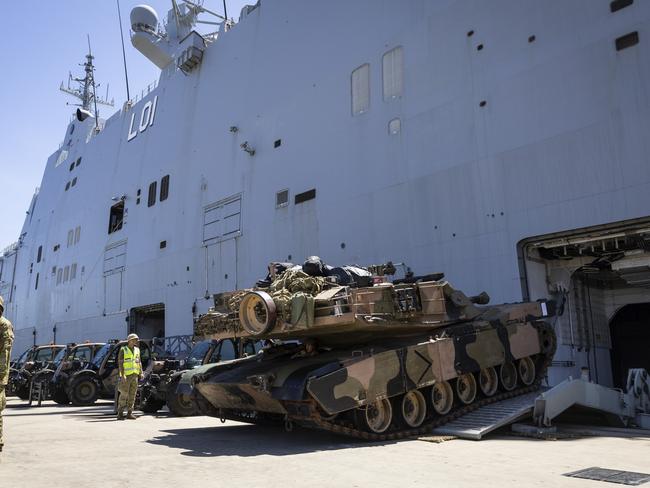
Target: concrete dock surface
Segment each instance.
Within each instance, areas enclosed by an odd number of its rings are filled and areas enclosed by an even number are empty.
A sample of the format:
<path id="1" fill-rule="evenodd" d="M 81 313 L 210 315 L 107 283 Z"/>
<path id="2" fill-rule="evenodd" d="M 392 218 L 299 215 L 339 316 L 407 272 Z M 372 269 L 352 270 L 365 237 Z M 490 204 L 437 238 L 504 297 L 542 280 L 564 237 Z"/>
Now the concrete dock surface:
<path id="1" fill-rule="evenodd" d="M 438 443 L 415 440 L 375 443 L 351 440 L 328 433 L 296 428 L 288 434 L 281 427 L 250 425 L 207 417 L 177 418 L 163 411 L 155 415 L 142 415 L 136 420 L 117 421 L 112 414 L 112 404 L 105 401 L 89 407 L 59 406 L 51 402 L 29 409 L 22 400 L 10 398 L 5 412 L 5 449 L 0 455 L 0 486 L 10 488 L 66 487 L 187 486 L 231 487 L 236 486 L 290 487 L 294 486 L 347 487 L 445 486 L 456 487 L 525 487 L 538 486 L 607 488 L 610 483 L 566 477 L 562 474 L 594 466 L 640 472 L 650 472 L 650 437 L 585 437 L 549 441 L 495 434 L 482 441 L 454 440 Z"/>

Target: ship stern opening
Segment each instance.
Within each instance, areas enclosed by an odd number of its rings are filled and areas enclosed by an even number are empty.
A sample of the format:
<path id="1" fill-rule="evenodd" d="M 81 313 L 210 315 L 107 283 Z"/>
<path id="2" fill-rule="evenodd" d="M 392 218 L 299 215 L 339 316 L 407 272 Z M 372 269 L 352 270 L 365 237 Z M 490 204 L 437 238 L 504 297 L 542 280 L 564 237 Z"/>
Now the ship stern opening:
<path id="1" fill-rule="evenodd" d="M 650 347 L 650 217 L 533 237 L 522 240 L 518 246 L 522 295 L 525 300 L 556 299 L 561 313 L 554 321 L 558 342 L 558 350 L 549 373 L 549 383 L 556 384 L 570 376 L 580 377 L 587 373 L 591 380 L 609 387 L 624 387 L 628 368 L 650 366 L 647 352 Z"/>

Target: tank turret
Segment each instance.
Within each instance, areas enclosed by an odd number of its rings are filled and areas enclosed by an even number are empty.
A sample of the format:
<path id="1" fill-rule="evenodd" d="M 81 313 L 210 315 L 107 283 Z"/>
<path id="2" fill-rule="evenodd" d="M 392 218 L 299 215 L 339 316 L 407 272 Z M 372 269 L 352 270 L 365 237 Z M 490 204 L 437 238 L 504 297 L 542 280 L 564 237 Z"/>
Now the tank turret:
<path id="1" fill-rule="evenodd" d="M 206 339 L 219 339 L 239 337 L 254 337 L 260 339 L 296 339 L 307 338 L 318 339 L 321 344 L 336 345 L 349 344 L 391 335 L 400 336 L 419 333 L 482 317 L 507 321 L 522 320 L 527 317 L 542 318 L 553 314 L 554 304 L 547 301 L 493 306 L 484 306 L 490 301 L 487 293 L 469 297 L 449 284 L 441 274 L 394 284 L 383 280 L 381 276 L 367 274 L 371 286 L 341 285 L 338 279 L 329 279 L 338 276 L 337 272 L 312 276 L 299 266 L 281 271 L 267 286 L 218 294 L 213 308 L 195 323 L 195 336 Z M 381 269 L 375 265 L 368 269 Z M 436 276 L 437 280 L 427 281 Z"/>

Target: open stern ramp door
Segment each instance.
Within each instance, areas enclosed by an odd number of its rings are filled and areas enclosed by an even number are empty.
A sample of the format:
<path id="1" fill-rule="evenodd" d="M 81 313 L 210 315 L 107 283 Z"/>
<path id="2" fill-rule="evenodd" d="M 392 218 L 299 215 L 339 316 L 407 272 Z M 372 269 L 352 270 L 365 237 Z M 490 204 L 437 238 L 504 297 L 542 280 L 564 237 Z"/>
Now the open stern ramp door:
<path id="1" fill-rule="evenodd" d="M 559 311 L 556 326 L 558 349 L 549 373 L 550 384 L 554 386 L 570 376 L 580 377 L 585 369 L 591 380 L 608 387 L 625 388 L 627 369 L 639 368 L 650 369 L 650 357 L 647 353 L 650 342 L 650 325 L 647 320 L 650 303 L 650 217 L 640 219 L 604 224 L 587 228 L 570 230 L 525 239 L 518 244 L 523 298 L 527 300 L 556 299 Z"/>

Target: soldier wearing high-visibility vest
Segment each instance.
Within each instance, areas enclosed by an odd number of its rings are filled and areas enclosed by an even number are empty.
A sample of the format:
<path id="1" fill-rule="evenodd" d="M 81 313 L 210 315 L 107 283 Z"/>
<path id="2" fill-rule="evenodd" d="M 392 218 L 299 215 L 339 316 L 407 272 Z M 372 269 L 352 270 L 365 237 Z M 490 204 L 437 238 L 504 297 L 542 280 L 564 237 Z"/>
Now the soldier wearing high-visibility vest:
<path id="1" fill-rule="evenodd" d="M 119 383 L 118 387 L 119 395 L 117 420 L 123 420 L 124 418 L 131 419 L 136 419 L 133 412 L 138 383 L 138 380 L 142 378 L 142 368 L 140 356 L 140 350 L 138 346 L 139 338 L 137 335 L 132 333 L 127 338 L 127 344 L 121 347 L 118 358 L 119 378 Z M 127 414 L 125 418 L 124 411 L 127 408 Z"/>

